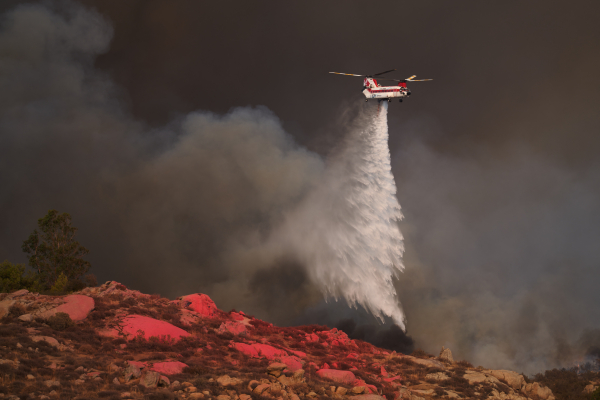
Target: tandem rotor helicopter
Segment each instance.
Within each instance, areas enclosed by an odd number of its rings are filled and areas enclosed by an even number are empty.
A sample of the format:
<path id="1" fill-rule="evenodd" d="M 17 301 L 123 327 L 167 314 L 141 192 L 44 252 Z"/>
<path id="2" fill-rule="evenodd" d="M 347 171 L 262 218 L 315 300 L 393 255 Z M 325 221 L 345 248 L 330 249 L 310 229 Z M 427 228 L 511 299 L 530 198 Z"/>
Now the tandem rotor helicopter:
<path id="1" fill-rule="evenodd" d="M 366 97 L 365 101 L 372 99 L 376 99 L 379 101 L 386 100 L 390 103 L 393 98 L 398 98 L 401 103 L 404 97 L 410 96 L 411 92 L 407 89 L 407 82 L 413 82 L 430 81 L 433 79 L 425 79 L 415 80 L 416 74 L 410 77 L 402 80 L 387 78 L 378 78 L 378 80 L 383 80 L 399 82 L 398 86 L 381 86 L 374 77 L 382 75 L 391 72 L 396 71 L 396 69 L 386 71 L 370 75 L 363 75 L 334 72 L 330 72 L 328 73 L 351 76 L 364 77 L 363 85 L 364 89 L 362 92 Z"/>

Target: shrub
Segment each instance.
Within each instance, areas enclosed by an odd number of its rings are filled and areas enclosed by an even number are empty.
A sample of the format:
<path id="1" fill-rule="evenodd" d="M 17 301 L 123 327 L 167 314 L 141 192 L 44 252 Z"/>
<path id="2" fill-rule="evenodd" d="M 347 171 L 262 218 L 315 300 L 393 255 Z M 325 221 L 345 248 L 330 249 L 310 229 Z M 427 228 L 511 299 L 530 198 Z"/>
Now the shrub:
<path id="1" fill-rule="evenodd" d="M 12 317 L 16 318 L 27 313 L 25 306 L 19 303 L 15 303 L 10 307 L 8 315 Z"/>
<path id="2" fill-rule="evenodd" d="M 58 331 L 62 331 L 66 329 L 75 325 L 68 313 L 59 312 L 47 319 L 47 323 L 51 328 Z"/>
<path id="3" fill-rule="evenodd" d="M 0 265 L 0 292 L 9 293 L 23 288 L 34 291 L 38 289 L 37 284 L 36 275 L 30 271 L 26 271 L 25 266 L 21 264 L 13 264 L 8 261 L 3 261 Z"/>

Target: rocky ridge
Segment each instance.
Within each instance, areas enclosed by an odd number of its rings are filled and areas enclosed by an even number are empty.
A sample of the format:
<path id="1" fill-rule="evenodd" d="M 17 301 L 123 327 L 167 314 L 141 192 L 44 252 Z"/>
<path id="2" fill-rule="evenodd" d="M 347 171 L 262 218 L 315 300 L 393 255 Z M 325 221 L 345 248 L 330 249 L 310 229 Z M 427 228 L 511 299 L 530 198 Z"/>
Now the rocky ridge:
<path id="1" fill-rule="evenodd" d="M 344 332 L 317 325 L 282 328 L 237 311 L 223 312 L 205 294 L 193 294 L 170 300 L 129 289 L 117 282 L 108 282 L 103 285 L 66 296 L 47 296 L 22 290 L 0 297 L 0 399 L 169 399 L 246 400 L 254 399 L 301 400 L 351 398 L 355 400 L 450 399 L 555 400 L 552 391 L 536 382 L 528 382 L 524 376 L 512 371 L 475 368 L 465 361 L 455 362 L 449 349 L 443 349 L 438 358 L 422 354 L 411 356 L 379 349 L 368 343 L 350 339 Z"/>

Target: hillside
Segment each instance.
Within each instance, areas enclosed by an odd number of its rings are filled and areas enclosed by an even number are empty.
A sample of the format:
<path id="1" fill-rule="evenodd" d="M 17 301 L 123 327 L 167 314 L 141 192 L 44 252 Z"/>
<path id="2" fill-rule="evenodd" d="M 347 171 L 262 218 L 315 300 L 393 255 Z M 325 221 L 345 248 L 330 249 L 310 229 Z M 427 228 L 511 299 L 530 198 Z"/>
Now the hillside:
<path id="1" fill-rule="evenodd" d="M 253 399 L 304 400 L 335 398 L 352 398 L 356 400 L 401 399 L 473 399 L 554 400 L 551 390 L 535 382 L 528 383 L 522 375 L 511 371 L 475 368 L 466 362 L 454 362 L 448 349 L 436 358 L 420 352 L 411 356 L 389 352 L 362 341 L 349 339 L 344 332 L 322 326 L 279 327 L 236 311 L 226 312 L 219 310 L 208 296 L 201 294 L 184 296 L 172 301 L 159 296 L 140 293 L 116 282 L 108 282 L 98 287 L 88 288 L 69 296 L 46 296 L 24 290 L 0 295 L 0 375 L 0 399 L 186 399 L 249 400 Z"/>

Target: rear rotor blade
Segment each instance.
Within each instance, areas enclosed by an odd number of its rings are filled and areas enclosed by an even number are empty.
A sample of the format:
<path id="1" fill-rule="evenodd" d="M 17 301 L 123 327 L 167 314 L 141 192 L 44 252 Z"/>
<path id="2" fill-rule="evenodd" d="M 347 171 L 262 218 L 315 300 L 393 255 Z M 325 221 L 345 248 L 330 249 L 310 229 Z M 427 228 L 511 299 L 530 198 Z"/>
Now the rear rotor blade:
<path id="1" fill-rule="evenodd" d="M 422 79 L 420 80 L 406 80 L 409 82 L 414 82 L 427 81 L 431 81 L 434 79 Z"/>
<path id="2" fill-rule="evenodd" d="M 390 70 L 374 74 L 371 76 L 376 76 L 380 75 L 394 71 L 396 71 L 396 69 L 391 69 L 393 70 Z"/>
<path id="3" fill-rule="evenodd" d="M 406 78 L 406 81 L 410 81 L 417 76 L 415 75 L 410 76 L 412 77 Z"/>
<path id="4" fill-rule="evenodd" d="M 357 76 L 361 77 L 362 76 L 367 76 L 365 75 L 349 74 L 345 73 L 333 72 L 328 72 L 331 74 L 337 74 L 351 76 Z"/>
<path id="5" fill-rule="evenodd" d="M 389 78 L 377 78 L 377 81 L 383 81 L 381 80 L 391 81 L 400 82 L 404 82 L 404 80 L 393 79 Z"/>

